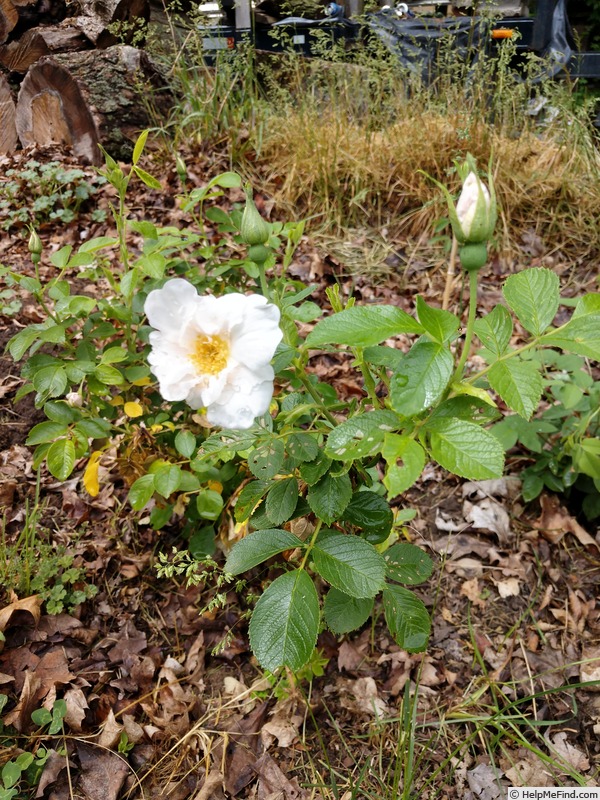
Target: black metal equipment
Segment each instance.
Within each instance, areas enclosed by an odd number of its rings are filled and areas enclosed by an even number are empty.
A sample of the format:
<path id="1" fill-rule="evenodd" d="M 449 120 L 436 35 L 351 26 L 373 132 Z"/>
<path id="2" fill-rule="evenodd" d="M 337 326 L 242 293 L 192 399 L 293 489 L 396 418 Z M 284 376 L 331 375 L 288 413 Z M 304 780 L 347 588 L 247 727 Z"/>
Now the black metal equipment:
<path id="1" fill-rule="evenodd" d="M 472 61 L 482 52 L 487 52 L 489 43 L 518 34 L 517 54 L 534 53 L 546 58 L 548 74 L 553 77 L 568 76 L 600 79 L 600 52 L 578 50 L 567 10 L 567 0 L 537 0 L 536 17 L 507 17 L 490 26 L 483 18 L 463 16 L 437 17 L 415 15 L 410 8 L 417 3 L 400 3 L 395 7 L 387 6 L 356 19 L 345 18 L 343 7 L 334 2 L 329 5 L 324 19 L 306 19 L 299 17 L 288 17 L 273 23 L 255 21 L 252 28 L 240 29 L 231 24 L 201 27 L 205 60 L 213 64 L 218 50 L 235 50 L 240 42 L 250 40 L 259 51 L 281 52 L 290 48 L 308 57 L 325 57 L 328 43 L 352 47 L 375 35 L 392 52 L 397 55 L 403 66 L 427 81 L 431 78 L 440 41 L 447 41 L 449 36 L 460 54 Z M 228 21 L 233 22 L 232 15 L 228 14 Z M 233 0 L 222 0 L 230 5 Z"/>

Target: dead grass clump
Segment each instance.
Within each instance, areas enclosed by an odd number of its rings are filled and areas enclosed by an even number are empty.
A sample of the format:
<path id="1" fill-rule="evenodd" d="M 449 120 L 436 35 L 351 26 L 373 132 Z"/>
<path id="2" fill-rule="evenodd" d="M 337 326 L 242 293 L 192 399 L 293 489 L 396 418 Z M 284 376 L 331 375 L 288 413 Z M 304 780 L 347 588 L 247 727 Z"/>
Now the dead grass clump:
<path id="1" fill-rule="evenodd" d="M 409 235 L 421 233 L 446 214 L 444 203 L 436 187 L 423 173 L 449 184 L 456 183 L 454 162 L 470 151 L 483 167 L 492 158 L 504 222 L 504 247 L 519 239 L 527 228 L 543 226 L 546 234 L 552 234 L 558 245 L 584 239 L 598 243 L 595 232 L 600 211 L 600 157 L 591 132 L 574 116 L 546 130 L 524 130 L 517 136 L 458 110 L 451 114 L 433 109 L 417 109 L 408 105 L 393 123 L 373 131 L 369 124 L 348 117 L 333 107 L 324 114 L 314 109 L 298 109 L 287 114 L 285 120 L 275 115 L 266 120 L 260 153 L 254 165 L 279 206 L 297 215 L 314 216 L 315 208 L 325 227 L 336 230 L 354 226 L 386 226 Z"/>

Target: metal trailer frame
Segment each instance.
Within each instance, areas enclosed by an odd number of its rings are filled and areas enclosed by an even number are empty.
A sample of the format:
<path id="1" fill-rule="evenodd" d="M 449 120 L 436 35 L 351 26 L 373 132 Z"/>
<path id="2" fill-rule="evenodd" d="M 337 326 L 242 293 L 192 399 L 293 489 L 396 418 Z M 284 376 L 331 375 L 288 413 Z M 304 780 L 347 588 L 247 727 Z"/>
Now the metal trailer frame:
<path id="1" fill-rule="evenodd" d="M 342 19 L 308 20 L 292 19 L 280 21 L 273 26 L 288 33 L 286 46 L 269 35 L 270 28 L 253 24 L 251 0 L 225 0 L 229 8 L 233 8 L 235 25 L 222 25 L 204 28 L 203 46 L 207 63 L 214 63 L 216 51 L 235 48 L 240 41 L 251 41 L 260 50 L 280 52 L 290 45 L 307 57 L 313 56 L 312 45 L 321 36 L 314 31 L 326 31 L 333 41 L 360 41 L 360 27 L 351 17 L 362 14 L 363 0 L 346 0 L 348 17 Z M 492 31 L 492 36 L 500 31 L 518 31 L 520 36 L 517 46 L 517 53 L 531 52 L 541 55 L 551 55 L 552 73 L 555 77 L 568 76 L 600 79 L 600 52 L 578 50 L 568 17 L 567 0 L 537 0 L 537 12 L 535 17 L 507 17 L 498 22 Z"/>

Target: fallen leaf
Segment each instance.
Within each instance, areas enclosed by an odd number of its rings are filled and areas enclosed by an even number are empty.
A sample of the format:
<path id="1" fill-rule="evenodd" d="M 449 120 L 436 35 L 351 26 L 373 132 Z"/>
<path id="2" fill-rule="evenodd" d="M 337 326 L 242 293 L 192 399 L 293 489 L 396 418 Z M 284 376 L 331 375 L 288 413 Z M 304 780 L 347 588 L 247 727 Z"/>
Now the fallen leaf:
<path id="1" fill-rule="evenodd" d="M 64 697 L 67 708 L 67 712 L 65 716 L 65 722 L 74 732 L 81 732 L 81 725 L 85 717 L 85 712 L 89 707 L 83 691 L 78 688 L 70 688 L 65 692 Z"/>
<path id="2" fill-rule="evenodd" d="M 11 618 L 19 612 L 25 612 L 33 618 L 33 623 L 38 624 L 41 613 L 42 598 L 37 595 L 33 595 L 11 603 L 0 610 L 0 631 L 6 630 L 11 624 L 15 624 Z"/>
<path id="3" fill-rule="evenodd" d="M 485 600 L 481 596 L 481 591 L 477 577 L 472 579 L 464 581 L 460 590 L 460 594 L 465 596 L 474 604 L 478 606 L 486 606 Z"/>
<path id="4" fill-rule="evenodd" d="M 600 691 L 600 646 L 597 645 L 593 646 L 584 646 L 582 650 L 580 673 L 580 678 L 582 682 L 586 682 L 599 681 L 598 685 L 585 687 L 587 689 L 595 691 Z"/>
<path id="5" fill-rule="evenodd" d="M 77 741 L 76 748 L 81 767 L 80 784 L 87 800 L 116 800 L 130 769 L 128 764 L 118 755 L 110 751 L 96 747 Z"/>
<path id="6" fill-rule="evenodd" d="M 352 642 L 344 641 L 339 647 L 338 653 L 337 666 L 340 671 L 344 670 L 350 672 L 355 672 L 365 660 L 365 656 Z"/>
<path id="7" fill-rule="evenodd" d="M 541 532 L 545 538 L 554 544 L 558 543 L 566 533 L 571 532 L 584 547 L 593 546 L 600 550 L 600 545 L 592 537 L 566 510 L 560 503 L 559 498 L 553 495 L 543 494 L 539 497 L 542 512 L 535 525 Z"/>
<path id="8" fill-rule="evenodd" d="M 307 793 L 300 790 L 296 779 L 290 781 L 268 753 L 264 753 L 255 763 L 253 768 L 259 777 L 257 795 L 259 800 L 301 800 L 301 798 L 308 797 Z"/>
<path id="9" fill-rule="evenodd" d="M 261 738 L 265 748 L 269 747 L 276 738 L 277 746 L 283 748 L 290 747 L 298 738 L 298 728 L 290 720 L 282 718 L 273 718 L 262 727 L 261 734 Z M 302 723 L 302 717 L 298 717 L 298 722 Z"/>
<path id="10" fill-rule="evenodd" d="M 503 773 L 486 764 L 481 763 L 467 773 L 467 780 L 469 787 L 475 796 L 481 800 L 503 800 L 505 796 L 504 787 L 499 780 Z"/>
<path id="11" fill-rule="evenodd" d="M 517 578 L 509 578 L 504 581 L 496 581 L 495 584 L 499 594 L 503 598 L 514 596 L 518 596 L 520 593 L 520 583 Z"/>
<path id="12" fill-rule="evenodd" d="M 590 762 L 587 757 L 581 750 L 570 743 L 567 739 L 568 735 L 566 731 L 557 733 L 552 740 L 549 735 L 545 736 L 555 755 L 559 757 L 563 762 L 565 766 L 574 768 L 576 770 L 585 772 L 590 769 Z"/>
<path id="13" fill-rule="evenodd" d="M 119 740 L 124 727 L 117 722 L 112 709 L 111 708 L 104 722 L 100 733 L 97 739 L 97 744 L 101 747 L 109 749 L 113 748 Z"/>
<path id="14" fill-rule="evenodd" d="M 383 699 L 379 697 L 376 681 L 371 677 L 362 677 L 350 683 L 350 689 L 356 701 L 356 707 L 358 711 L 380 718 L 390 713 L 387 705 Z"/>
<path id="15" fill-rule="evenodd" d="M 510 526 L 510 519 L 508 513 L 499 503 L 492 499 L 486 497 L 479 502 L 474 504 L 467 500 L 463 503 L 463 515 L 466 520 L 471 523 L 472 527 L 477 530 L 487 530 L 497 534 L 500 545 L 505 545 L 511 540 L 512 534 Z"/>

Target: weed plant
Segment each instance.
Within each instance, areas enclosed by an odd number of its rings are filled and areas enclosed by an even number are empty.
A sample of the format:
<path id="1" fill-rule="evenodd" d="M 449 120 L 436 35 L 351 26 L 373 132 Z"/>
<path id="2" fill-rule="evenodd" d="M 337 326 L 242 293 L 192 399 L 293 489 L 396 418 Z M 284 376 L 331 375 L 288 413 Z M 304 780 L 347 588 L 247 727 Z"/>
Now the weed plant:
<path id="1" fill-rule="evenodd" d="M 4 230 L 32 225 L 38 226 L 47 221 L 54 220 L 64 223 L 69 223 L 75 220 L 81 208 L 94 196 L 105 181 L 101 176 L 87 174 L 84 170 L 77 168 L 65 168 L 58 160 L 42 163 L 30 158 L 20 169 L 12 168 L 5 171 L 4 177 L 0 182 L 0 224 Z M 92 220 L 100 222 L 105 221 L 106 213 L 97 207 L 91 213 Z"/>

